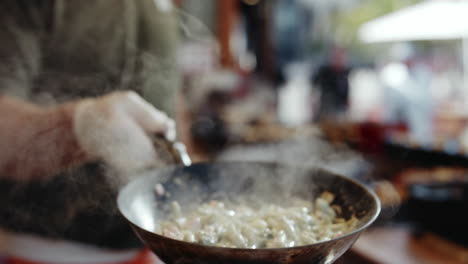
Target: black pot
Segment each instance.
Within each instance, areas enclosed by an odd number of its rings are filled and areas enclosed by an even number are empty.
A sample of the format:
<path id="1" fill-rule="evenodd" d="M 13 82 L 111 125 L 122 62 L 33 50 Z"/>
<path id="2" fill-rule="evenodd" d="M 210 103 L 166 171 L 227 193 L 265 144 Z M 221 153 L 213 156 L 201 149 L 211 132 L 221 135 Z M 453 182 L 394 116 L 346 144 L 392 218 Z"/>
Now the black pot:
<path id="1" fill-rule="evenodd" d="M 450 182 L 430 182 L 413 184 L 409 186 L 409 191 L 410 197 L 407 204 L 410 220 L 414 221 L 422 232 L 432 232 L 461 245 L 468 246 L 468 214 L 466 213 L 468 209 L 468 181 L 452 181 Z"/>

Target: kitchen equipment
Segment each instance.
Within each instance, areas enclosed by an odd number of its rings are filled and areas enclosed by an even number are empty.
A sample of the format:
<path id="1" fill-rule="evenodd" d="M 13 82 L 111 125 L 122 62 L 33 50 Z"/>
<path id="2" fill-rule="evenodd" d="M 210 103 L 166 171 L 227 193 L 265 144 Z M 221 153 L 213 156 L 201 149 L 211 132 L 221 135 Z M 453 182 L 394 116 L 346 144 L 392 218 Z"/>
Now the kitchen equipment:
<path id="1" fill-rule="evenodd" d="M 413 168 L 405 170 L 395 178 L 395 183 L 401 194 L 403 199 L 402 207 L 394 219 L 411 225 L 417 234 L 424 234 L 437 235 L 437 237 L 454 242 L 464 247 L 468 247 L 468 238 L 466 235 L 468 232 L 468 216 L 465 212 L 468 207 L 468 170 L 464 167 L 438 167 L 434 168 Z"/>
<path id="2" fill-rule="evenodd" d="M 187 152 L 186 148 L 184 144 L 180 142 L 169 140 L 163 135 L 159 134 L 152 135 L 152 140 L 154 148 L 157 153 L 158 160 L 156 160 L 156 166 L 161 167 L 166 166 L 172 164 L 182 164 L 187 166 L 192 164 L 191 159 Z"/>
<path id="3" fill-rule="evenodd" d="M 431 232 L 437 234 L 442 237 L 466 247 L 468 246 L 468 240 L 467 235 L 468 229 L 467 225 L 468 221 L 468 215 L 465 213 L 468 207 L 468 180 L 463 181 L 429 182 L 415 183 L 409 186 L 409 198 L 406 205 L 410 214 L 410 220 L 414 221 L 417 227 L 423 232 Z"/>
<path id="4" fill-rule="evenodd" d="M 332 263 L 346 251 L 355 241 L 363 230 L 376 219 L 380 211 L 380 203 L 375 194 L 362 185 L 348 178 L 319 169 L 308 169 L 270 163 L 250 162 L 231 162 L 229 163 L 205 163 L 188 166 L 175 166 L 149 172 L 130 183 L 121 190 L 118 197 L 118 206 L 124 217 L 128 220 L 140 239 L 158 255 L 165 263 L 240 263 Z M 178 201 L 183 209 L 211 199 L 222 199 L 242 195 L 253 195 L 260 200 L 270 203 L 283 203 L 293 196 L 312 200 L 326 190 L 336 194 L 334 203 L 342 208 L 344 217 L 348 218 L 353 214 L 360 219 L 355 231 L 335 239 L 310 245 L 290 248 L 262 249 L 224 248 L 201 245 L 172 239 L 152 232 L 158 223 L 168 215 L 172 201 Z"/>

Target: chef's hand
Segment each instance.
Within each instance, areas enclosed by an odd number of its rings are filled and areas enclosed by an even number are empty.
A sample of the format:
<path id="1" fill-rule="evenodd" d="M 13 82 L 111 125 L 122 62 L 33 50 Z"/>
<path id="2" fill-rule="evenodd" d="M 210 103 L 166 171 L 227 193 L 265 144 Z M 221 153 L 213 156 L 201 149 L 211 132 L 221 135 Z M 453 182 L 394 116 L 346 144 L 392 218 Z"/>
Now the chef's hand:
<path id="1" fill-rule="evenodd" d="M 106 96 L 94 99 L 89 99 L 78 102 L 75 108 L 73 119 L 73 128 L 78 143 L 88 156 L 92 159 L 98 159 L 102 160 L 121 173 L 129 173 L 150 167 L 155 163 L 157 157 L 151 139 L 149 135 L 157 133 L 165 135 L 167 139 L 172 140 L 175 138 L 175 122 L 164 113 L 156 109 L 134 92 L 116 92 Z"/>
<path id="2" fill-rule="evenodd" d="M 79 166 L 87 162 L 102 160 L 115 169 L 121 172 L 126 173 L 150 167 L 156 160 L 156 156 L 149 134 L 156 133 L 164 133 L 169 139 L 175 137 L 174 122 L 163 113 L 154 108 L 133 92 L 117 92 L 102 97 L 80 100 L 47 108 L 42 107 L 10 97 L 0 95 L 0 177 L 6 177 L 16 180 L 23 180 L 46 179 L 68 168 Z"/>

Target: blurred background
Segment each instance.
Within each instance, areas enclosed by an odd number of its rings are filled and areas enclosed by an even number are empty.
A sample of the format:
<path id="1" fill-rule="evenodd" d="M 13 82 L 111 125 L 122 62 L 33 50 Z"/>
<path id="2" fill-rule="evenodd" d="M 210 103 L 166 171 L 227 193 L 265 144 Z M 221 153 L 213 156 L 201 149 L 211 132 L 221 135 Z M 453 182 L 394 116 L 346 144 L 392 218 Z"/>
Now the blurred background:
<path id="1" fill-rule="evenodd" d="M 376 190 L 383 202 L 384 212 L 379 223 L 359 240 L 352 250 L 343 258 L 342 263 L 468 263 L 468 231 L 466 225 L 468 166 L 468 15 L 468 1 L 450 0 L 258 0 L 189 1 L 178 0 L 177 4 L 182 36 L 176 54 L 182 81 L 178 107 L 179 129 L 194 160 L 263 160 L 284 162 L 305 166 L 320 166 L 363 181 Z"/>
<path id="2" fill-rule="evenodd" d="M 31 100 L 41 105 L 64 102 L 72 99 L 102 95 L 115 90 L 132 89 L 177 121 L 178 134 L 194 162 L 211 161 L 265 161 L 285 163 L 295 166 L 319 167 L 356 179 L 375 191 L 382 203 L 382 213 L 376 222 L 337 263 L 344 264 L 468 264 L 468 91 L 468 0 L 205 0 L 89 1 L 40 1 L 36 4 L 11 0 L 21 10 L 30 5 L 45 13 L 41 18 L 34 12 L 22 14 L 38 19 L 47 30 L 38 35 L 39 43 L 23 36 L 24 47 L 5 37 L 6 50 L 17 46 L 31 53 L 32 60 L 44 61 L 39 76 L 27 75 L 28 71 L 40 71 L 28 60 L 14 74 L 31 81 Z M 90 178 L 75 186 L 75 178 L 71 178 L 70 188 L 59 191 L 66 199 L 49 199 L 39 186 L 37 195 L 21 196 L 15 188 L 3 187 L 0 196 L 9 217 L 11 208 L 23 208 L 12 201 L 24 200 L 28 221 L 43 230 L 40 219 L 50 219 L 49 213 L 35 202 L 54 200 L 67 209 L 62 212 L 60 207 L 51 209 L 60 216 L 73 209 L 68 203 L 84 189 L 85 202 L 94 202 L 94 191 L 107 207 L 107 192 L 93 187 L 97 177 L 86 170 Z M 27 90 L 12 84 L 13 89 L 1 92 L 23 98 Z M 85 221 L 83 225 L 93 233 L 99 229 Z M 15 17 L 10 10 L 2 9 L 5 18 Z M 80 210 L 87 211 L 86 204 L 76 203 Z M 0 252 L 8 244 L 0 238 Z M 75 232 L 86 238 L 87 233 Z"/>

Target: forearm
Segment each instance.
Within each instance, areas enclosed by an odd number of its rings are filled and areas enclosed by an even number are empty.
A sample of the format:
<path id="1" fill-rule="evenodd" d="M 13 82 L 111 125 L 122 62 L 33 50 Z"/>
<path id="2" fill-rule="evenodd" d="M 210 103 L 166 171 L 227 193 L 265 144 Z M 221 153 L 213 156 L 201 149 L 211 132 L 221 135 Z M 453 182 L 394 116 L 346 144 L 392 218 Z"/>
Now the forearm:
<path id="1" fill-rule="evenodd" d="M 73 129 L 73 116 L 75 105 L 76 104 L 72 103 L 48 109 L 43 108 L 7 97 L 0 97 L 0 177 L 9 177 L 17 179 L 23 179 L 46 178 L 52 176 L 69 167 L 77 165 L 86 161 L 87 157 L 78 144 Z"/>

